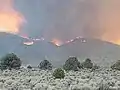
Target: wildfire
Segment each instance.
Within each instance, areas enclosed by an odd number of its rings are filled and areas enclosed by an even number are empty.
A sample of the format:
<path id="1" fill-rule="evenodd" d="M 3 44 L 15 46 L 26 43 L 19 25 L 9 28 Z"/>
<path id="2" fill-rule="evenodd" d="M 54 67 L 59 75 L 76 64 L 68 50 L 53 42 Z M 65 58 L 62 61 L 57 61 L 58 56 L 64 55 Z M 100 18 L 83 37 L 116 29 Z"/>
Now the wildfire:
<path id="1" fill-rule="evenodd" d="M 116 40 L 118 41 L 116 41 L 112 42 L 118 45 L 120 45 L 120 40 Z"/>
<path id="2" fill-rule="evenodd" d="M 18 12 L 13 9 L 12 0 L 0 0 L 0 32 L 4 32 L 8 33 L 17 34 L 19 33 L 19 29 L 24 21 L 25 21 L 24 17 Z"/>
<path id="3" fill-rule="evenodd" d="M 34 44 L 34 42 L 32 41 L 30 42 L 24 42 L 24 46 L 25 45 L 29 46 Z"/>
<path id="4" fill-rule="evenodd" d="M 56 39 L 53 39 L 51 42 L 57 46 L 61 46 L 63 44 L 60 40 Z"/>

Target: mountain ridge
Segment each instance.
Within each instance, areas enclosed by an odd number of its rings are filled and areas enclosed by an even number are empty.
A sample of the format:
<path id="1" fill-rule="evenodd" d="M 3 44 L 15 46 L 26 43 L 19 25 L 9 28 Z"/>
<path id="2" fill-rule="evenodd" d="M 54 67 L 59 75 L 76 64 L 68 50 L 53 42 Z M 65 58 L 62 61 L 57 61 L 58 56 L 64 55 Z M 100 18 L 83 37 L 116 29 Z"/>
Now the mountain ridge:
<path id="1" fill-rule="evenodd" d="M 16 53 L 21 59 L 22 60 L 24 64 L 30 64 L 37 65 L 41 60 L 45 59 L 49 59 L 52 64 L 53 62 L 54 66 L 61 66 L 67 60 L 69 56 L 77 56 L 81 63 L 84 59 L 89 58 L 95 63 L 105 66 L 105 65 L 109 65 L 119 59 L 120 59 L 120 54 L 119 56 L 120 50 L 120 46 L 115 44 L 97 39 L 93 39 L 87 38 L 77 39 L 70 43 L 62 45 L 63 46 L 57 46 L 51 42 L 49 42 L 45 40 L 36 42 L 32 45 L 28 46 L 22 43 L 28 40 L 19 36 L 6 33 L 0 33 L 0 43 L 1 41 L 0 47 L 1 51 L 0 52 L 0 56 L 2 56 L 7 53 L 12 52 Z M 85 42 L 82 42 L 82 40 L 85 40 Z"/>

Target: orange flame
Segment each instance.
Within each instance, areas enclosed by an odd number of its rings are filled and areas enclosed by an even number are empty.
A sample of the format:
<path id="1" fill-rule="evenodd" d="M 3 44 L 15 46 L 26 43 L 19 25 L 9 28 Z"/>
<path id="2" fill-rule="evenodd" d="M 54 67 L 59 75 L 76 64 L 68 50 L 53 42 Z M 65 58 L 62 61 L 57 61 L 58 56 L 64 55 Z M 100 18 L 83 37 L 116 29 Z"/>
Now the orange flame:
<path id="1" fill-rule="evenodd" d="M 25 21 L 24 17 L 18 12 L 13 9 L 13 5 L 11 4 L 13 4 L 12 0 L 0 0 L 0 32 L 4 32 L 8 33 L 17 34 L 19 33 L 19 29 L 24 21 Z"/>
<path id="2" fill-rule="evenodd" d="M 63 44 L 62 41 L 61 41 L 57 39 L 53 39 L 51 42 L 55 45 L 57 46 L 61 46 Z"/>

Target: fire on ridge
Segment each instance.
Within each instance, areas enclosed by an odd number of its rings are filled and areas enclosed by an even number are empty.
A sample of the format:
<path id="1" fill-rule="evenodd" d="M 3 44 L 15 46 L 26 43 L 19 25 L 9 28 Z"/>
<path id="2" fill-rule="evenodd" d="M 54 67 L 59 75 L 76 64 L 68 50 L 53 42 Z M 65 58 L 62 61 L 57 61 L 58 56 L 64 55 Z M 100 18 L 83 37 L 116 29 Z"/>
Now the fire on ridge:
<path id="1" fill-rule="evenodd" d="M 60 47 L 67 44 L 75 42 L 76 40 L 80 40 L 80 42 L 85 43 L 87 42 L 86 39 L 82 38 L 84 37 L 79 36 L 77 37 L 76 37 L 73 39 L 63 42 L 60 40 L 56 38 L 52 39 L 50 42 L 55 45 L 55 46 Z M 26 36 L 22 36 L 22 38 L 29 40 L 25 42 L 22 43 L 25 45 L 30 46 L 34 44 L 36 42 L 40 41 L 44 41 L 45 39 L 46 38 L 41 37 L 43 38 L 30 38 Z M 46 41 L 47 41 L 48 40 L 46 40 Z"/>

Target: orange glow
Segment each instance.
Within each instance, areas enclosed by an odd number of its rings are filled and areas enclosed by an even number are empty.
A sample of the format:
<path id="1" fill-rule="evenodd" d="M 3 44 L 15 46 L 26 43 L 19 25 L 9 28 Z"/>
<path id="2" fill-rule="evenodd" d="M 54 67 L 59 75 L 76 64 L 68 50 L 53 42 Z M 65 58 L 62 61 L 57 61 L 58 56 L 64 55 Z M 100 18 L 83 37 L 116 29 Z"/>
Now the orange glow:
<path id="1" fill-rule="evenodd" d="M 118 41 L 113 41 L 113 43 L 120 45 L 120 40 L 116 40 Z"/>
<path id="2" fill-rule="evenodd" d="M 102 32 L 103 33 L 101 37 L 99 38 L 105 41 L 112 42 L 112 43 L 120 45 L 120 9 L 119 11 L 120 7 L 120 0 L 108 0 L 107 5 L 102 3 L 100 3 L 104 5 L 103 6 L 101 5 L 102 7 L 99 8 L 99 14 L 98 12 L 99 21 L 99 25 L 100 29 Z"/>
<path id="3" fill-rule="evenodd" d="M 12 0 L 0 0 L 0 32 L 4 32 L 8 33 L 17 34 L 19 33 L 19 30 L 22 24 L 25 20 L 23 16 L 19 13 L 13 9 L 13 5 L 11 4 L 13 4 Z"/>
<path id="4" fill-rule="evenodd" d="M 51 42 L 57 46 L 61 46 L 62 44 L 62 42 L 61 41 L 57 39 L 53 39 Z"/>
<path id="5" fill-rule="evenodd" d="M 4 32 L 16 34 L 19 33 L 19 29 L 22 22 L 21 16 L 18 14 L 14 12 L 15 13 L 7 12 L 0 12 L 0 32 Z"/>

